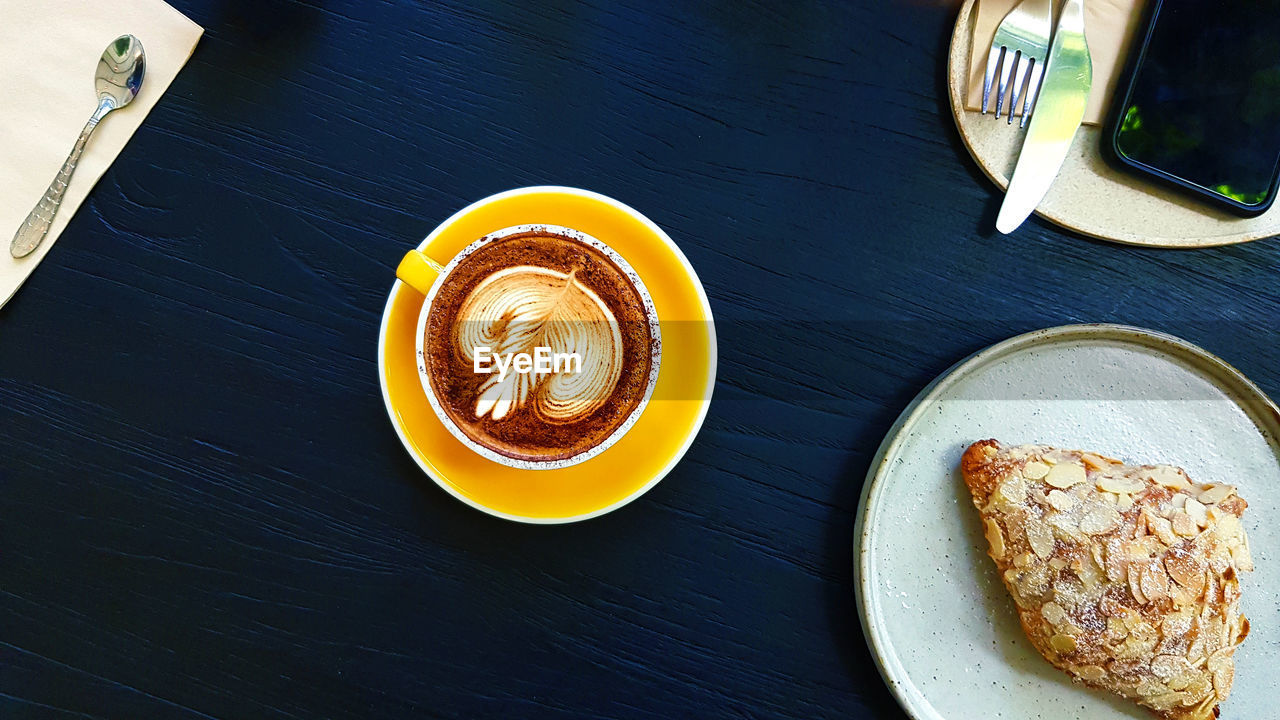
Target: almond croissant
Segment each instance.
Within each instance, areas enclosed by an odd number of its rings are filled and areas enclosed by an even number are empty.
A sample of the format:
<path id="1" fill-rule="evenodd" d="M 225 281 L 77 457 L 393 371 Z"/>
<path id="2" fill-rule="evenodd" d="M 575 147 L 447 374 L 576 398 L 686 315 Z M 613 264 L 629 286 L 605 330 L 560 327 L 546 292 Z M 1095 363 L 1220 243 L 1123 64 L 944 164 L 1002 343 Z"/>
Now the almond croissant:
<path id="1" fill-rule="evenodd" d="M 1234 673 L 1234 651 L 1248 633 L 1248 620 L 1240 614 L 1238 572 L 1253 569 L 1247 538 L 1239 518 L 1248 505 L 1231 486 L 1193 483 L 1182 469 L 1161 465 L 1132 466 L 1091 453 L 1040 446 L 1005 447 L 992 439 L 970 445 L 961 462 L 963 477 L 982 516 L 991 554 L 1016 605 L 1024 630 L 1038 652 L 1077 681 L 1127 697 L 1167 720 L 1207 720 L 1218 716 L 1218 703 L 1229 697 Z"/>

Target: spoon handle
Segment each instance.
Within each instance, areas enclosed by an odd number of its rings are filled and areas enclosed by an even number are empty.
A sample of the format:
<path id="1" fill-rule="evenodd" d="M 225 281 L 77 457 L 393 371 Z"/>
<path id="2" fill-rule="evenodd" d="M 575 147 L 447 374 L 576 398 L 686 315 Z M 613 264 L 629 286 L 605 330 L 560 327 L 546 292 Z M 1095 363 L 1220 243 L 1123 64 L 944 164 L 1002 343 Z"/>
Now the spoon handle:
<path id="1" fill-rule="evenodd" d="M 75 170 L 79 159 L 89 139 L 97 125 L 111 108 L 100 105 L 83 129 L 70 153 L 53 181 L 18 230 L 11 243 L 10 251 L 13 258 L 21 258 L 33 252 L 41 243 L 47 234 Z"/>

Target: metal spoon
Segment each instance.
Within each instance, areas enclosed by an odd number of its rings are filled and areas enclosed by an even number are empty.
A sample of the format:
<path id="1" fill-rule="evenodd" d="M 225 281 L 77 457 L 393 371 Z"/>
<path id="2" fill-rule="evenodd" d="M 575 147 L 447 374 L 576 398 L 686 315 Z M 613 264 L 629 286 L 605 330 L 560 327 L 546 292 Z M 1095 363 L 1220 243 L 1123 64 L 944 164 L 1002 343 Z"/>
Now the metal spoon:
<path id="1" fill-rule="evenodd" d="M 81 133 L 70 154 L 42 198 L 26 219 L 13 238 L 10 250 L 12 257 L 19 258 L 28 255 L 38 247 L 48 232 L 81 155 L 91 135 L 98 124 L 107 114 L 130 103 L 139 91 L 143 78 L 145 66 L 145 54 L 140 41 L 131 34 L 117 37 L 105 50 L 97 66 L 94 82 L 98 97 L 98 106 Z"/>

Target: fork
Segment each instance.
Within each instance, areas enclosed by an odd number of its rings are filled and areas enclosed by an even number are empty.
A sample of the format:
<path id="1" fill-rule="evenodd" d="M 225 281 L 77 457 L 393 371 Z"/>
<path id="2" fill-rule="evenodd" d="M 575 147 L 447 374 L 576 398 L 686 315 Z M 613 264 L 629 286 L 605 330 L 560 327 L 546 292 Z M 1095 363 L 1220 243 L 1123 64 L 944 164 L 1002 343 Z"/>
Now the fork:
<path id="1" fill-rule="evenodd" d="M 1044 64 L 1047 59 L 1052 27 L 1052 0 L 1021 0 L 1002 20 L 996 31 L 988 56 L 983 88 L 982 113 L 988 112 L 992 86 L 998 76 L 995 116 L 1000 117 L 1011 77 L 1013 84 L 1009 99 L 1008 120 L 1010 124 L 1019 99 L 1023 102 L 1020 127 L 1025 127 L 1039 93 Z"/>

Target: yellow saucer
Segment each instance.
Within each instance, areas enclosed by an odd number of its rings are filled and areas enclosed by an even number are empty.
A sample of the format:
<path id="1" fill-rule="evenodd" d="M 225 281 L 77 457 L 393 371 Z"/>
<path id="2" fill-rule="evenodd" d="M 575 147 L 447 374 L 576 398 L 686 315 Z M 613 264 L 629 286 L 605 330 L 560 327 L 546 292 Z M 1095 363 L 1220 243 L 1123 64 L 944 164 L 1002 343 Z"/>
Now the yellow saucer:
<path id="1" fill-rule="evenodd" d="M 418 248 L 442 264 L 473 241 L 493 231 L 520 224 L 547 224 L 573 228 L 601 239 L 621 254 L 640 276 L 651 295 L 662 327 L 662 361 L 652 398 L 634 426 L 608 450 L 580 464 L 552 470 L 521 470 L 487 460 L 464 446 L 443 425 L 430 406 L 420 384 L 415 359 L 416 324 L 425 297 L 399 280 L 393 284 L 383 316 L 379 339 L 379 373 L 384 402 L 396 432 L 412 457 L 437 484 L 465 503 L 496 516 L 529 523 L 565 523 L 596 517 L 626 504 L 657 484 L 682 457 L 703 423 L 710 401 L 716 373 L 716 340 L 711 310 L 699 279 L 683 254 L 663 231 L 635 210 L 604 196 L 570 187 L 529 187 L 490 196 L 454 214 L 427 237 Z"/>

